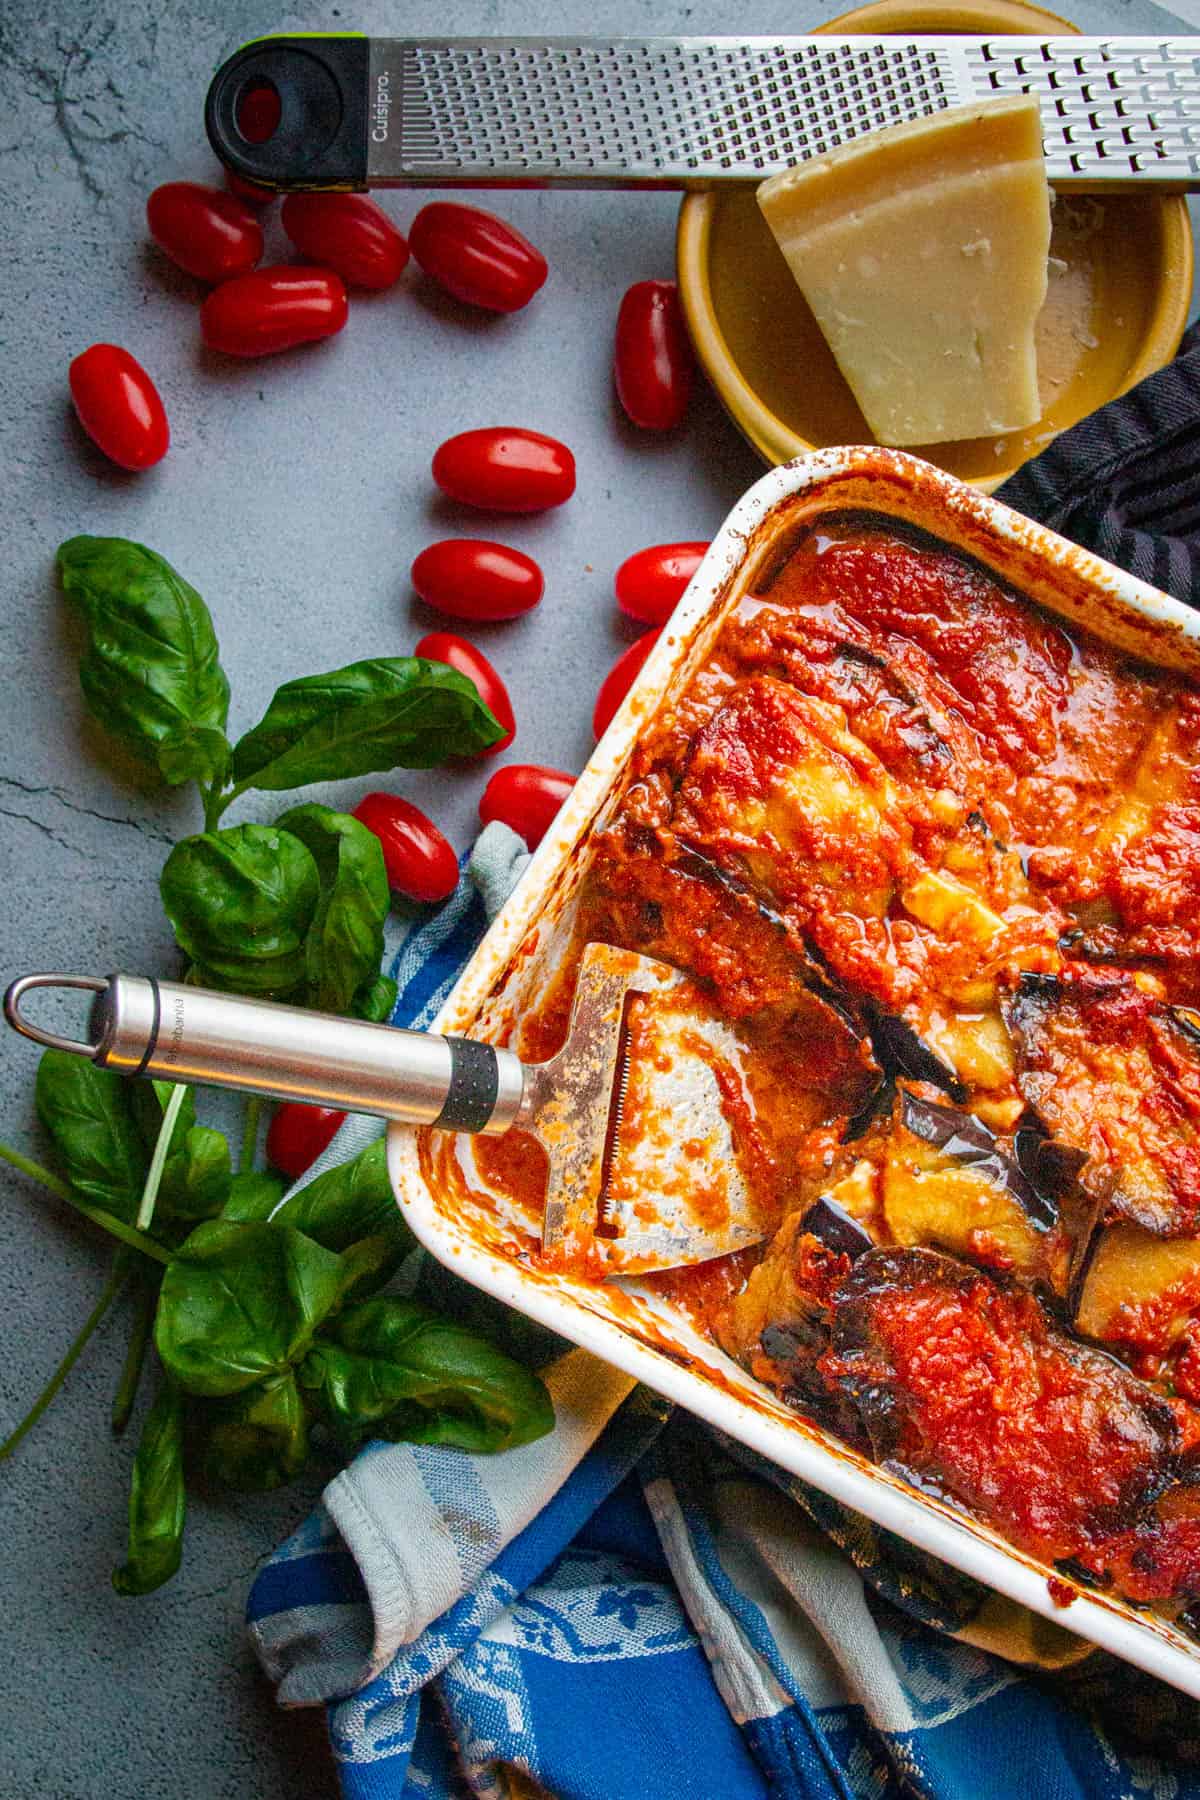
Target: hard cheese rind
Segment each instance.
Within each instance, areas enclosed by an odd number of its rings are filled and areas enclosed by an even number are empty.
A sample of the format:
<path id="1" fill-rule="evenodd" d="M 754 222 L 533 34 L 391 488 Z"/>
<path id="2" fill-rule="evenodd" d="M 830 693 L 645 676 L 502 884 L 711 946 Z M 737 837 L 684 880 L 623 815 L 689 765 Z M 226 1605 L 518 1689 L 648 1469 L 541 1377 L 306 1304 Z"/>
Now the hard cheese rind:
<path id="1" fill-rule="evenodd" d="M 883 444 L 904 445 L 989 435 L 1028 427 L 1040 417 L 1034 327 L 1046 294 L 1050 215 L 1038 103 L 1032 97 L 1019 96 L 947 111 L 875 132 L 766 181 L 758 190 L 758 202 L 871 428 Z"/>

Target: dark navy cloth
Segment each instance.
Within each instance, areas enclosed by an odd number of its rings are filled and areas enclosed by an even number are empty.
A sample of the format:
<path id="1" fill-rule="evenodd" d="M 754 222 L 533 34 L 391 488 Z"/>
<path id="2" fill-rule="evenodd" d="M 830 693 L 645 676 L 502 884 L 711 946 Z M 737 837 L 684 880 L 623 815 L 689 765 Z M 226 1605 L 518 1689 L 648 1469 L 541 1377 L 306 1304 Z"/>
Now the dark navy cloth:
<path id="1" fill-rule="evenodd" d="M 999 489 L 996 498 L 1181 601 L 1190 604 L 1200 590 L 1200 325 L 1194 324 L 1186 333 L 1175 360 L 1120 399 L 1092 414 L 1064 433 Z"/>

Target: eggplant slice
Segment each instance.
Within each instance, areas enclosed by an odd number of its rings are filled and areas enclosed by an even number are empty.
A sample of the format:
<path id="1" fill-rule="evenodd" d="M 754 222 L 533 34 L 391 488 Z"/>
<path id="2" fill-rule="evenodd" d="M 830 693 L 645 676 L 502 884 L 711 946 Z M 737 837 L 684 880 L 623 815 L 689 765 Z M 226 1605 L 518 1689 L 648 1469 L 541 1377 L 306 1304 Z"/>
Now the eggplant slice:
<path id="1" fill-rule="evenodd" d="M 832 1297 L 832 1345 L 819 1370 L 857 1412 L 877 1460 L 922 1487 L 943 1493 L 1035 1556 L 1050 1561 L 1078 1555 L 1149 1518 L 1150 1508 L 1174 1478 L 1180 1433 L 1170 1406 L 1114 1359 L 1057 1332 L 1035 1298 L 940 1253 L 916 1249 L 876 1249 L 859 1257 Z"/>
<path id="2" fill-rule="evenodd" d="M 1107 1210 L 1161 1236 L 1191 1235 L 1200 1227 L 1200 1039 L 1191 1016 L 1147 994 L 1130 972 L 1067 967 L 1061 976 L 1024 975 L 1002 1010 L 1017 1051 L 1017 1080 L 1022 1095 L 1056 1144 L 1084 1156 L 1077 1177 L 1084 1190 Z"/>
<path id="3" fill-rule="evenodd" d="M 600 838 L 586 896 L 587 923 L 600 936 L 665 961 L 697 978 L 713 993 L 717 1009 L 727 1018 L 767 1031 L 793 1033 L 804 1049 L 805 1084 L 837 1093 L 851 1113 L 875 1091 L 882 1078 L 865 1024 L 831 987 L 824 974 L 777 915 L 700 856 L 678 843 L 669 831 L 619 825 Z"/>
<path id="4" fill-rule="evenodd" d="M 1036 1230 L 1047 1231 L 1058 1221 L 1058 1206 L 1049 1192 L 1029 1178 L 1016 1156 L 1007 1154 L 990 1128 L 974 1115 L 923 1099 L 906 1089 L 901 1090 L 901 1123 L 910 1132 L 960 1166 L 974 1170 L 1014 1200 Z"/>
<path id="5" fill-rule="evenodd" d="M 852 1411 L 818 1372 L 818 1361 L 831 1343 L 831 1294 L 852 1264 L 844 1250 L 831 1248 L 809 1229 L 810 1217 L 797 1212 L 786 1218 L 744 1286 L 715 1321 L 715 1334 L 721 1347 L 790 1405 L 839 1433 L 860 1448 L 867 1448 Z"/>

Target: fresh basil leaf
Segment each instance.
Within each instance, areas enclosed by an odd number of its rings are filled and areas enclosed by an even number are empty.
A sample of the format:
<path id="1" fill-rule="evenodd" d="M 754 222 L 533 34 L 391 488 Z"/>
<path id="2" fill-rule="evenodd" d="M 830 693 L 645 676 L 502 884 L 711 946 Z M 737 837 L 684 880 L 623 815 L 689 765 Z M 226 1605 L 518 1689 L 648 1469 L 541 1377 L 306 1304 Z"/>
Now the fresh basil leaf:
<path id="1" fill-rule="evenodd" d="M 247 993 L 284 993 L 299 986 L 305 979 L 305 940 L 318 908 L 319 890 L 318 870 L 308 849 L 298 839 L 275 828 L 249 824 L 186 838 L 171 851 L 159 880 L 163 903 L 181 949 L 202 971 L 206 984 Z"/>
<path id="2" fill-rule="evenodd" d="M 73 1054 L 51 1049 L 42 1053 L 36 1078 L 35 1101 L 39 1120 L 50 1135 L 67 1181 L 81 1194 L 127 1222 L 136 1214 L 150 1158 L 131 1112 L 128 1084 L 123 1078 Z"/>
<path id="3" fill-rule="evenodd" d="M 553 1409 L 546 1388 L 535 1375 L 479 1337 L 441 1319 L 412 1300 L 380 1296 L 344 1310 L 318 1338 L 301 1366 L 300 1376 L 339 1442 L 348 1449 L 370 1436 L 451 1445 L 475 1451 L 500 1451 L 542 1436 L 553 1427 Z"/>
<path id="4" fill-rule="evenodd" d="M 252 993 L 255 998 L 300 1006 L 305 1000 L 304 986 L 293 981 L 294 963 L 289 959 L 281 959 L 275 964 L 259 960 L 248 966 L 233 957 L 219 961 L 210 968 L 198 963 L 191 964 L 183 979 L 187 984 L 203 989 L 241 993 Z"/>
<path id="5" fill-rule="evenodd" d="M 427 769 L 458 753 L 470 755 L 496 742 L 504 733 L 469 679 L 444 664 L 409 657 L 372 659 L 287 683 L 277 690 L 261 722 L 238 742 L 233 753 L 233 774 L 237 784 L 275 791 L 402 767 Z"/>
<path id="6" fill-rule="evenodd" d="M 212 1402 L 205 1410 L 206 1440 L 203 1455 L 203 1468 L 208 1480 L 242 1491 L 267 1491 L 288 1483 L 303 1469 L 308 1457 L 308 1428 L 303 1402 L 293 1374 L 289 1372 L 249 1388 L 227 1400 Z"/>
<path id="7" fill-rule="evenodd" d="M 64 593 L 82 618 L 85 635 L 79 673 L 86 704 L 93 716 L 142 762 L 154 766 L 168 783 L 223 779 L 230 751 L 224 734 L 230 687 L 221 666 L 213 621 L 201 597 L 160 555 L 129 539 L 77 536 L 60 545 L 56 561 Z"/>
<path id="8" fill-rule="evenodd" d="M 196 1227 L 169 1263 L 161 1285 L 155 1333 L 156 1348 L 169 1376 L 186 1392 L 203 1396 L 229 1396 L 283 1371 L 305 1354 L 320 1323 L 342 1299 L 348 1276 L 341 1258 L 295 1230 L 263 1222 L 209 1220 Z"/>
<path id="9" fill-rule="evenodd" d="M 384 946 L 383 927 L 392 901 L 379 838 L 357 819 L 313 802 L 289 810 L 277 822 L 277 828 L 298 839 L 308 849 L 316 865 L 320 884 L 320 900 L 305 943 L 308 1003 L 321 1010 L 341 1014 L 349 1012 L 359 991 L 377 979 Z"/>
<path id="10" fill-rule="evenodd" d="M 525 1366 L 537 1368 L 549 1363 L 570 1348 L 569 1344 L 546 1327 L 465 1281 L 431 1257 L 425 1257 L 421 1268 L 420 1295 L 423 1304 L 443 1317 L 480 1336 L 503 1344 L 507 1353 Z"/>
<path id="11" fill-rule="evenodd" d="M 364 1300 L 379 1291 L 392 1277 L 413 1245 L 406 1227 L 398 1231 L 390 1227 L 355 1242 L 343 1252 L 343 1304 Z"/>
<path id="12" fill-rule="evenodd" d="M 162 1390 L 145 1421 L 133 1467 L 130 1496 L 128 1554 L 126 1562 L 114 1570 L 112 1580 L 117 1593 L 129 1596 L 147 1593 L 163 1585 L 177 1572 L 181 1559 L 185 1512 L 183 1453 L 183 1409 L 181 1395 L 168 1383 Z"/>
<path id="13" fill-rule="evenodd" d="M 224 785 L 228 778 L 231 753 L 231 747 L 224 732 L 209 728 L 195 728 L 185 737 L 168 739 L 158 746 L 157 759 L 160 771 L 169 785 L 177 786 L 191 780 L 204 784 Z"/>
<path id="14" fill-rule="evenodd" d="M 197 1221 L 216 1217 L 223 1212 L 230 1189 L 232 1174 L 229 1146 L 223 1134 L 209 1127 L 193 1126 L 185 1135 L 182 1154 L 173 1166 L 170 1157 L 159 1194 L 157 1206 L 167 1217 Z"/>
<path id="15" fill-rule="evenodd" d="M 386 1139 L 381 1135 L 351 1160 L 326 1171 L 287 1198 L 274 1214 L 274 1222 L 293 1227 L 329 1250 L 341 1252 L 362 1239 L 385 1232 L 390 1233 L 408 1250 L 415 1242 L 401 1214 L 387 1172 Z"/>
<path id="16" fill-rule="evenodd" d="M 233 1175 L 221 1215 L 225 1219 L 244 1222 L 266 1220 L 276 1210 L 288 1186 L 286 1179 L 268 1171 L 247 1171 Z"/>
<path id="17" fill-rule="evenodd" d="M 356 996 L 352 1008 L 353 1015 L 368 1022 L 385 1023 L 390 1021 L 398 994 L 398 984 L 393 978 L 379 974 L 371 982 L 362 988 Z"/>

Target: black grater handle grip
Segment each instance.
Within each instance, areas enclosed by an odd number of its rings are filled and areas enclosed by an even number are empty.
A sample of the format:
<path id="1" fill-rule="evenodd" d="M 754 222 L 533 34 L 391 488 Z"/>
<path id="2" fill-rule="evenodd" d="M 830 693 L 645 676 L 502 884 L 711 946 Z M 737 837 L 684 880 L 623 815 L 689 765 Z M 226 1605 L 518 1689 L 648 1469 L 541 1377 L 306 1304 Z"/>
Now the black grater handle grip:
<path id="1" fill-rule="evenodd" d="M 359 34 L 264 38 L 247 44 L 224 63 L 210 85 L 205 108 L 206 133 L 218 158 L 236 173 L 256 183 L 277 189 L 363 189 L 367 186 L 368 136 L 369 39 Z M 266 141 L 250 142 L 238 125 L 243 98 L 255 88 L 273 88 L 280 105 L 279 121 Z"/>

